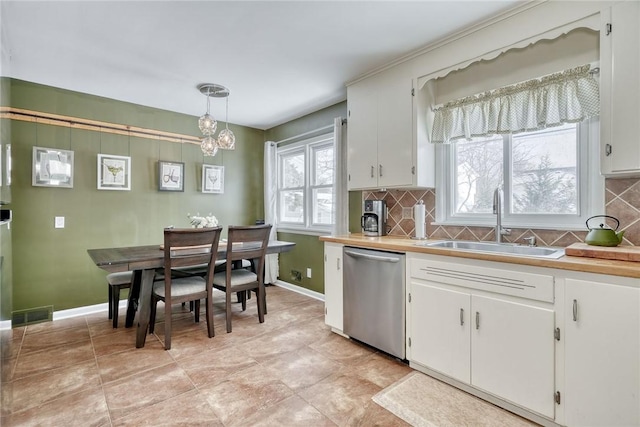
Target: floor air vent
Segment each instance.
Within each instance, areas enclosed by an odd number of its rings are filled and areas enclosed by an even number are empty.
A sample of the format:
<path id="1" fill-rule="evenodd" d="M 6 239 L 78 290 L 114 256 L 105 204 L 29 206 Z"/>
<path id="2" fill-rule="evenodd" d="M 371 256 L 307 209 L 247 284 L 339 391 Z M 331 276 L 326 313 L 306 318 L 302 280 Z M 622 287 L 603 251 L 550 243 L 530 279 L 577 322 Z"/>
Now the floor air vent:
<path id="1" fill-rule="evenodd" d="M 53 313 L 53 306 L 46 306 L 31 309 L 16 311 L 12 312 L 12 328 L 38 323 L 49 321 L 52 321 Z"/>

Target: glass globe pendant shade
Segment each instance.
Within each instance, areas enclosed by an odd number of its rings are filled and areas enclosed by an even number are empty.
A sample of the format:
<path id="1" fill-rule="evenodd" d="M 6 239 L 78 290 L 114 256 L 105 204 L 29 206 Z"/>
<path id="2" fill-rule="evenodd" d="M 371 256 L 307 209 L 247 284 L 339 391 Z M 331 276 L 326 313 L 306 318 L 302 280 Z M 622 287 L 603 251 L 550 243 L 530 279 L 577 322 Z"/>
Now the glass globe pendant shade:
<path id="1" fill-rule="evenodd" d="M 218 146 L 217 142 L 215 138 L 211 136 L 207 136 L 201 140 L 201 149 L 204 155 L 207 156 L 214 156 L 216 155 L 218 150 Z"/>
<path id="2" fill-rule="evenodd" d="M 209 136 L 214 134 L 217 128 L 217 122 L 214 117 L 207 113 L 200 117 L 198 122 L 199 128 L 203 135 Z"/>
<path id="3" fill-rule="evenodd" d="M 235 150 L 235 136 L 232 131 L 226 128 L 219 133 L 218 138 L 218 144 L 221 149 L 231 150 Z"/>

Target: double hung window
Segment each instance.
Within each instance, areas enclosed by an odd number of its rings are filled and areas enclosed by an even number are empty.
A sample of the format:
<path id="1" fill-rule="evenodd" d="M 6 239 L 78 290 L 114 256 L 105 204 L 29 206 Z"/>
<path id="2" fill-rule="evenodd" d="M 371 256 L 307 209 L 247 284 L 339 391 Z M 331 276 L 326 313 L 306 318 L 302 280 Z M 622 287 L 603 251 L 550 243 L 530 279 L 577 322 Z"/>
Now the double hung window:
<path id="1" fill-rule="evenodd" d="M 493 206 L 493 192 L 499 185 L 504 191 L 504 222 L 514 227 L 557 228 L 583 227 L 584 222 L 591 213 L 595 201 L 589 189 L 597 190 L 600 181 L 593 158 L 597 150 L 597 119 L 580 123 L 566 124 L 537 131 L 460 140 L 452 144 L 442 147 L 443 169 L 438 193 L 439 205 L 445 207 L 441 211 L 438 220 L 442 222 L 482 225 L 494 223 Z"/>
<path id="2" fill-rule="evenodd" d="M 440 145 L 438 153 L 442 167 L 437 180 L 437 222 L 449 224 L 487 225 L 495 223 L 493 192 L 499 187 L 504 191 L 504 224 L 524 228 L 583 228 L 587 217 L 602 210 L 603 183 L 598 173 L 597 157 L 599 142 L 599 104 L 597 83 L 588 65 L 543 78 L 504 88 L 488 93 L 452 102 L 437 110 L 434 123 L 433 140 L 437 142 L 452 143 Z"/>
<path id="3" fill-rule="evenodd" d="M 304 230 L 320 232 L 330 231 L 334 219 L 335 200 L 333 187 L 334 179 L 334 152 L 333 133 L 309 139 L 278 148 L 278 220 L 279 228 L 300 231 Z"/>

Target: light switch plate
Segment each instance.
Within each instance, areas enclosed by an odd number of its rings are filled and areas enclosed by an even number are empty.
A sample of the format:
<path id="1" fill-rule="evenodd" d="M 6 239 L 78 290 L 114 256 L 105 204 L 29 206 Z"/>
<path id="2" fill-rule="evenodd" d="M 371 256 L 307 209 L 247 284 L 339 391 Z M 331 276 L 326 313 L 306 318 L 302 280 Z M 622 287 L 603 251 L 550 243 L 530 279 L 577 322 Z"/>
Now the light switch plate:
<path id="1" fill-rule="evenodd" d="M 312 276 L 312 270 L 311 268 L 307 268 L 306 274 L 307 276 L 307 278 L 311 278 Z"/>
<path id="2" fill-rule="evenodd" d="M 65 228 L 65 217 L 60 216 L 56 216 L 54 222 L 54 227 L 57 228 Z"/>

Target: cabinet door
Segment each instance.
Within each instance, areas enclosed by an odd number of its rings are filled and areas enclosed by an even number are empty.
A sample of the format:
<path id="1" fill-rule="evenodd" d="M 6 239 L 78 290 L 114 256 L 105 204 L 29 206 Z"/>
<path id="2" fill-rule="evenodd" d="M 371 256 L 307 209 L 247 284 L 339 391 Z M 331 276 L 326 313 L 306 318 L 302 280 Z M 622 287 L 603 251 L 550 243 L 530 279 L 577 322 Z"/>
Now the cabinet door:
<path id="1" fill-rule="evenodd" d="M 410 293 L 411 297 L 409 326 L 411 336 L 410 359 L 427 367 L 466 383 L 470 382 L 470 348 L 469 325 L 470 294 L 439 288 L 415 281 L 410 283 Z"/>
<path id="2" fill-rule="evenodd" d="M 548 417 L 554 418 L 555 403 L 553 399 L 554 391 L 554 311 L 503 300 L 473 295 L 472 300 L 471 355 L 471 384 L 477 387 Z"/>
<path id="3" fill-rule="evenodd" d="M 325 250 L 324 281 L 325 303 L 325 323 L 330 326 L 340 331 L 343 331 L 343 283 L 342 260 L 342 245 L 328 242 L 324 244 Z"/>
<path id="4" fill-rule="evenodd" d="M 564 397 L 566 425 L 610 426 L 640 426 L 640 289 L 594 282 L 567 279 L 565 287 L 565 390 Z"/>
<path id="5" fill-rule="evenodd" d="M 383 86 L 379 88 L 378 105 L 378 185 L 383 188 L 388 187 L 412 186 L 414 178 L 413 145 L 412 114 L 413 116 L 412 96 L 411 92 L 412 86 L 412 80 L 406 79 L 396 79 L 385 82 Z"/>
<path id="6" fill-rule="evenodd" d="M 640 19 L 640 4 L 635 1 L 626 1 L 617 4 L 611 8 L 611 32 L 607 35 L 606 28 L 601 32 L 603 64 L 602 68 L 603 74 L 601 123 L 602 147 L 602 173 L 612 175 L 640 175 L 640 27 L 638 23 Z"/>
<path id="7" fill-rule="evenodd" d="M 347 133 L 348 143 L 348 190 L 356 189 L 373 188 L 377 187 L 378 178 L 377 135 L 377 93 L 360 90 L 350 94 L 348 102 L 348 129 Z"/>

